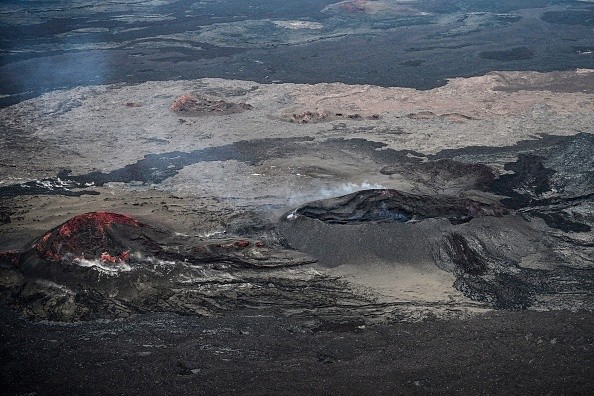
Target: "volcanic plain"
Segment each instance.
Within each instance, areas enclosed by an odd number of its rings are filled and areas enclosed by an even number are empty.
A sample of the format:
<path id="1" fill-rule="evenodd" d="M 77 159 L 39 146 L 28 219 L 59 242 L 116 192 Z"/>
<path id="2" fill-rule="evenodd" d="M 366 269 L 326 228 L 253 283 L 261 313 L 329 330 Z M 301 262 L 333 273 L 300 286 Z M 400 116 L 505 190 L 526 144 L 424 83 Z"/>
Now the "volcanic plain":
<path id="1" fill-rule="evenodd" d="M 7 394 L 352 394 L 586 394 L 594 391 L 592 363 L 594 320 L 594 70 L 580 69 L 566 72 L 492 72 L 483 76 L 451 79 L 445 86 L 428 90 L 340 84 L 265 84 L 236 80 L 208 79 L 94 86 L 52 92 L 0 110 L 0 278 L 2 338 L 0 377 Z"/>

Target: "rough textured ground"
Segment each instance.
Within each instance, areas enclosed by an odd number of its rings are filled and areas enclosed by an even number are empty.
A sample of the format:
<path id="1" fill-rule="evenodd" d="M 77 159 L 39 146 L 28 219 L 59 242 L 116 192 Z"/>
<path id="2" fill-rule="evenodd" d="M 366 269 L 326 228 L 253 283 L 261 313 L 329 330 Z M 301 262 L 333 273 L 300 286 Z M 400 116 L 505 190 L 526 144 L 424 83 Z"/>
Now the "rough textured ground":
<path id="1" fill-rule="evenodd" d="M 116 4 L 98 0 L 5 0 L 0 5 L 0 34 L 4 39 L 0 44 L 0 106 L 17 103 L 49 91 L 93 84 L 133 83 L 214 77 L 271 83 L 280 82 L 311 83 L 340 81 L 349 84 L 368 84 L 429 89 L 444 85 L 448 78 L 481 75 L 493 70 L 531 70 L 543 72 L 591 67 L 594 61 L 592 32 L 594 8 L 591 1 L 553 0 L 371 0 L 367 1 L 297 0 L 281 3 L 276 0 L 118 0 Z"/>
<path id="2" fill-rule="evenodd" d="M 453 393 L 528 393 L 590 393 L 592 327 L 594 150 L 592 70 L 548 74 L 504 72 L 453 81 L 432 91 L 366 86 L 272 84 L 214 79 L 89 87 L 55 92 L 0 110 L 0 249 L 13 251 L 0 256 L 4 345 L 2 371 L 9 393 L 79 393 L 80 389 L 53 381 L 71 364 L 80 364 L 80 379 L 102 384 L 81 393 L 172 392 L 287 394 L 287 381 L 296 384 L 290 391 L 303 394 L 333 389 L 338 393 Z M 48 257 L 43 235 L 75 216 L 98 211 L 124 214 L 156 228 L 142 237 L 160 244 L 139 244 L 134 232 L 116 232 L 118 252 L 91 252 L 97 256 L 55 247 L 62 257 Z M 145 367 L 132 375 L 105 377 L 124 367 Z M 35 346 L 49 344 L 38 355 L 22 347 L 28 343 Z M 74 325 L 30 320 L 91 321 Z M 119 267 L 106 273 L 111 261 L 101 257 L 114 258 Z M 34 373 L 27 377 L 23 369 L 34 365 Z M 130 236 L 129 251 L 120 250 Z M 105 351 L 93 356 L 84 349 Z"/>
<path id="3" fill-rule="evenodd" d="M 462 321 L 431 321 L 420 323 L 395 323 L 365 328 L 361 322 L 331 323 L 315 320 L 301 321 L 259 312 L 233 313 L 220 318 L 182 317 L 173 315 L 151 314 L 120 321 L 67 324 L 24 322 L 2 311 L 0 333 L 2 340 L 2 368 L 0 375 L 4 394 L 56 395 L 60 394 L 95 395 L 140 394 L 297 395 L 322 393 L 350 395 L 384 394 L 437 395 L 485 394 L 493 395 L 528 394 L 584 395 L 593 392 L 593 324 L 591 314 L 562 312 L 499 312 Z"/>

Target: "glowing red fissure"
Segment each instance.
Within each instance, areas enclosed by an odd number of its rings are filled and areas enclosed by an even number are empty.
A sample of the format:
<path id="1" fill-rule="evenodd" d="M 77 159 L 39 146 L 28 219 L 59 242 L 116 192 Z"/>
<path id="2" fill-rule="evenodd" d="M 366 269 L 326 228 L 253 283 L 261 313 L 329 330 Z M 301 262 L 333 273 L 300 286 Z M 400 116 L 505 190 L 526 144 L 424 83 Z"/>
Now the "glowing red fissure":
<path id="1" fill-rule="evenodd" d="M 126 261 L 128 260 L 130 256 L 129 251 L 125 251 L 120 254 L 115 256 L 111 255 L 107 252 L 103 252 L 100 257 L 100 260 L 107 263 L 115 263 L 119 262 Z"/>

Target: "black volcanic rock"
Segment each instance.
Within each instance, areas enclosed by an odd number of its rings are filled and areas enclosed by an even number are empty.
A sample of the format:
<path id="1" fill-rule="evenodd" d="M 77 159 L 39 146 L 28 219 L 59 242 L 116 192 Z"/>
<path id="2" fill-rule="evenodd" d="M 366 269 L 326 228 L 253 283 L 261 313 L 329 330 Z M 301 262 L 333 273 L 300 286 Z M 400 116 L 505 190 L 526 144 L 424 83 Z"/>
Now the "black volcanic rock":
<path id="1" fill-rule="evenodd" d="M 407 193 L 391 190 L 366 190 L 339 197 L 305 204 L 286 215 L 281 222 L 280 229 L 290 245 L 313 256 L 323 265 L 330 267 L 349 266 L 364 274 L 374 271 L 376 263 L 406 272 L 413 268 L 418 272 L 447 271 L 455 276 L 453 287 L 471 299 L 499 309 L 521 309 L 559 305 L 588 306 L 593 298 L 589 290 L 594 280 L 594 273 L 590 270 L 593 250 L 586 241 L 576 248 L 575 241 L 566 235 L 560 236 L 545 223 L 537 222 L 524 214 L 527 208 L 518 212 L 468 199 L 437 195 L 432 196 Z M 571 231 L 579 232 L 585 230 L 576 223 Z M 428 261 L 435 263 L 433 269 L 427 266 Z M 528 175 L 521 180 L 532 180 Z"/>
<path id="2" fill-rule="evenodd" d="M 517 161 L 513 163 L 509 163 L 505 165 L 505 170 L 514 172 L 509 174 L 503 175 L 493 183 L 491 188 L 496 192 L 502 195 L 508 195 L 510 198 L 503 201 L 512 207 L 519 208 L 528 205 L 535 200 L 539 199 L 545 193 L 550 191 L 552 186 L 550 180 L 556 171 L 543 165 L 544 158 L 538 156 L 527 154 L 520 154 Z"/>
<path id="3" fill-rule="evenodd" d="M 150 228 L 131 217 L 115 213 L 101 212 L 93 212 L 76 216 L 45 234 L 32 245 L 40 259 L 48 261 L 60 261 L 69 255 L 83 259 L 98 259 L 104 262 L 113 263 L 129 260 L 130 251 L 142 249 L 138 242 L 141 238 L 142 231 Z"/>
<path id="4" fill-rule="evenodd" d="M 284 248 L 274 241 L 267 241 L 231 238 L 207 240 L 179 236 L 171 231 L 157 228 L 126 215 L 104 212 L 93 212 L 76 216 L 51 230 L 30 244 L 21 252 L 0 252 L 0 297 L 30 318 L 65 321 L 120 317 L 146 311 L 164 311 L 190 314 L 207 315 L 236 307 L 278 304 L 291 306 L 308 305 L 325 293 L 316 294 L 315 289 L 296 298 L 293 292 L 301 287 L 302 281 L 284 273 L 282 269 L 314 262 L 311 258 L 298 252 Z M 311 276 L 311 285 L 318 285 L 323 290 L 334 290 L 323 276 Z M 347 299 L 346 292 L 337 292 Z M 272 281 L 276 287 L 267 287 Z"/>
<path id="5" fill-rule="evenodd" d="M 502 216 L 508 211 L 496 205 L 485 204 L 471 199 L 465 199 L 449 196 L 432 196 L 412 194 L 390 189 L 360 191 L 344 196 L 326 200 L 309 203 L 295 210 L 294 214 L 317 219 L 329 223 L 343 224 L 374 221 L 379 222 L 391 221 L 402 222 L 415 221 L 433 218 L 446 218 L 453 224 L 459 224 L 467 222 L 477 216 Z"/>

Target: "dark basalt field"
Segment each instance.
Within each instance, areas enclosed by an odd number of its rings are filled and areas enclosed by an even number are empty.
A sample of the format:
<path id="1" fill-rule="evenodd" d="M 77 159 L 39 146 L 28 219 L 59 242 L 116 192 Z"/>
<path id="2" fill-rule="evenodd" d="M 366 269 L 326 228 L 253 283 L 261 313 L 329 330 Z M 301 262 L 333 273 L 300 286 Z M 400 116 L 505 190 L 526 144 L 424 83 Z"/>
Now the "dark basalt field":
<path id="1" fill-rule="evenodd" d="M 67 325 L 23 322 L 3 309 L 0 331 L 3 340 L 1 381 L 6 394 L 82 394 L 89 395 L 142 394 L 295 395 L 324 393 L 350 395 L 373 394 L 406 394 L 415 395 L 438 394 L 529 394 L 533 393 L 588 394 L 593 391 L 592 374 L 593 325 L 590 314 L 565 312 L 501 312 L 459 321 L 431 321 L 420 323 L 397 323 L 366 328 L 360 321 L 342 322 L 306 321 L 248 311 L 216 318 L 162 314 L 141 315 L 125 320 L 109 322 L 99 321 Z"/>
<path id="2" fill-rule="evenodd" d="M 583 236 L 591 234 L 594 179 L 593 135 L 581 134 L 566 138 L 550 137 L 505 148 L 475 148 L 440 153 L 425 161 L 388 150 L 374 151 L 383 173 L 413 175 L 417 178 L 430 174 L 427 184 L 443 189 L 463 176 L 465 191 L 474 191 L 474 196 L 465 198 L 444 194 L 413 194 L 390 189 L 357 191 L 348 195 L 304 204 L 285 215 L 278 221 L 250 231 L 248 226 L 232 240 L 175 237 L 174 231 L 154 228 L 128 216 L 101 212 L 79 215 L 41 236 L 19 252 L 3 253 L 4 297 L 34 319 L 72 320 L 128 316 L 133 312 L 168 311 L 183 313 L 210 313 L 245 307 L 266 306 L 294 313 L 300 310 L 317 310 L 320 316 L 329 301 L 340 311 L 339 299 L 351 299 L 351 309 L 367 316 L 374 300 L 346 289 L 336 277 L 308 274 L 305 279 L 295 279 L 289 267 L 303 268 L 312 263 L 331 268 L 349 263 L 364 269 L 365 263 L 379 260 L 393 267 L 431 264 L 456 276 L 452 286 L 470 299 L 498 309 L 592 307 L 594 248 Z M 138 163 L 107 174 L 95 173 L 77 176 L 61 175 L 71 191 L 91 184 L 99 186 L 108 181 L 160 181 L 191 163 L 232 158 L 255 163 L 274 153 L 290 154 L 278 146 L 289 142 L 264 140 L 194 152 L 148 156 Z M 497 170 L 477 161 L 487 157 L 491 163 L 516 154 L 516 161 L 504 163 L 503 170 L 512 172 L 496 176 Z M 522 258 L 537 253 L 540 269 L 526 264 Z M 337 148 L 349 141 L 339 140 L 322 143 Z M 310 293 L 292 294 L 306 283 Z M 3 188 L 18 194 L 24 186 Z M 49 194 L 62 194 L 62 189 L 48 189 Z M 255 234 L 264 238 L 253 240 Z"/>
<path id="3" fill-rule="evenodd" d="M 594 93 L 592 1 L 554 0 L 344 0 L 211 0 L 31 1 L 5 0 L 0 5 L 0 395 L 16 395 L 498 395 L 594 395 Z"/>
<path id="4" fill-rule="evenodd" d="M 91 0 L 73 8 L 68 1 L 55 2 L 6 0 L 0 20 L 0 96 L 0 105 L 5 106 L 53 90 L 93 84 L 132 83 L 215 77 L 257 81 L 262 83 L 281 82 L 311 83 L 340 81 L 345 83 L 412 87 L 428 89 L 443 85 L 449 77 L 482 75 L 492 70 L 521 70 L 552 71 L 591 67 L 593 55 L 573 48 L 591 47 L 592 6 L 590 2 L 565 0 L 504 1 L 474 0 L 469 1 L 447 0 L 399 2 L 374 0 L 362 6 L 353 2 L 338 2 L 331 0 L 295 0 L 283 5 L 276 1 L 210 1 L 198 2 L 190 0 L 156 1 L 122 1 L 115 5 Z M 376 13 L 374 3 L 383 4 Z"/>
<path id="5" fill-rule="evenodd" d="M 478 147 L 442 151 L 433 155 L 382 148 L 382 144 L 362 140 L 336 139 L 317 142 L 309 138 L 247 141 L 195 151 L 148 155 L 138 162 L 112 171 L 76 175 L 66 171 L 35 186 L 19 185 L 2 187 L 4 195 L 13 199 L 31 194 L 68 195 L 97 194 L 102 185 L 113 181 L 159 183 L 193 164 L 231 159 L 255 166 L 272 157 L 298 156 L 311 151 L 351 150 L 374 160 L 377 174 L 409 178 L 424 188 L 424 193 L 382 189 L 364 189 L 345 195 L 305 203 L 266 223 L 239 222 L 234 231 L 223 236 L 190 236 L 122 214 L 99 211 L 78 215 L 38 236 L 17 251 L 3 252 L 0 258 L 2 309 L 2 380 L 7 394 L 116 394 L 125 393 L 300 394 L 320 391 L 343 394 L 397 393 L 416 394 L 502 393 L 512 387 L 518 392 L 589 393 L 592 389 L 592 323 L 594 246 L 591 241 L 594 174 L 593 139 L 589 133 L 565 137 L 548 136 L 507 147 Z M 453 280 L 443 286 L 459 293 L 466 302 L 385 299 L 362 287 L 370 276 L 389 277 L 391 273 L 450 274 Z M 460 307 L 490 311 L 465 318 L 445 320 L 439 316 L 460 317 Z M 92 378 L 98 385 L 91 387 L 55 380 L 66 375 L 78 384 Z M 422 322 L 410 323 L 417 308 L 425 311 Z M 349 279 L 334 270 L 352 268 Z M 8 222 L 14 212 L 4 209 Z M 35 368 L 25 371 L 23 362 Z M 428 283 L 424 293 L 433 293 Z"/>

